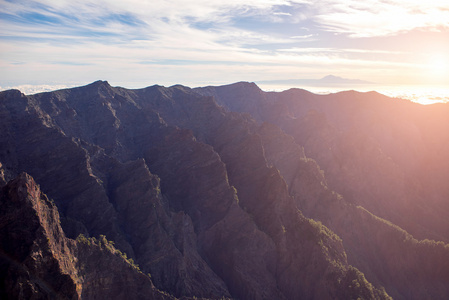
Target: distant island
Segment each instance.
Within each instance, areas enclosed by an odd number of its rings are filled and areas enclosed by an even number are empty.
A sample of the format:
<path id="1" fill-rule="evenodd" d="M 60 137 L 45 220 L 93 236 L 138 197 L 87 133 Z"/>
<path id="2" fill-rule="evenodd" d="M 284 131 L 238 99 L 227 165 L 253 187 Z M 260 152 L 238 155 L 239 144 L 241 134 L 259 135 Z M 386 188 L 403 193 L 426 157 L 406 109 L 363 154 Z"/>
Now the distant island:
<path id="1" fill-rule="evenodd" d="M 328 75 L 318 79 L 293 79 L 277 80 L 273 80 L 257 81 L 258 84 L 271 84 L 294 85 L 321 86 L 325 86 L 358 85 L 365 85 L 376 84 L 373 82 L 357 79 L 350 79 L 337 76 L 333 75 Z"/>

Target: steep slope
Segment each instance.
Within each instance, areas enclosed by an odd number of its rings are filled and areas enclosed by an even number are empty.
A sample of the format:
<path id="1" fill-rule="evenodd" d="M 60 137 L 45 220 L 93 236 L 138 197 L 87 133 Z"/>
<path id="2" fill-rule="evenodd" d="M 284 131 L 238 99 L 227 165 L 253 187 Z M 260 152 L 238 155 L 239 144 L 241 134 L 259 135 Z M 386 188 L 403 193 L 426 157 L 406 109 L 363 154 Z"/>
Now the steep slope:
<path id="1" fill-rule="evenodd" d="M 369 284 L 358 270 L 348 265 L 341 240 L 324 226 L 303 216 L 288 193 L 287 186 L 277 170 L 267 165 L 260 138 L 254 130 L 256 123 L 239 114 L 232 114 L 219 107 L 210 97 L 203 97 L 184 87 L 161 88 L 157 86 L 141 90 L 114 89 L 105 82 L 96 82 L 89 86 L 26 97 L 15 90 L 0 94 L 0 115 L 4 117 L 0 135 L 2 145 L 0 159 L 8 170 L 15 172 L 26 171 L 38 178 L 43 190 L 53 198 L 63 214 L 63 228 L 72 238 L 81 233 L 98 238 L 104 234 L 139 264 L 144 273 L 150 273 L 156 286 L 177 296 L 193 296 L 216 298 L 231 296 L 243 299 L 314 299 L 354 298 L 387 299 L 388 295 Z"/>
<path id="2" fill-rule="evenodd" d="M 313 295 L 322 298 L 335 297 L 341 287 L 332 287 L 334 294 L 329 295 L 327 291 L 319 290 L 323 285 L 330 286 L 335 285 L 334 279 L 348 273 L 344 266 L 346 259 L 338 238 L 315 223 L 311 223 L 298 212 L 292 199 L 288 196 L 285 184 L 276 169 L 267 166 L 260 139 L 254 131 L 257 127 L 255 123 L 237 114 L 228 114 L 216 106 L 211 98 L 200 97 L 187 88 L 178 86 L 169 89 L 151 88 L 135 93 L 142 93 L 138 99 L 143 99 L 142 106 L 157 107 L 160 114 L 167 122 L 192 130 L 195 136 L 213 146 L 225 164 L 230 184 L 237 188 L 240 206 L 250 214 L 258 228 L 270 237 L 274 243 L 276 256 L 272 256 L 274 266 L 267 266 L 268 270 L 273 267 L 276 271 L 274 277 L 284 295 L 291 299 L 298 295 L 303 295 L 307 298 Z M 333 268 L 326 267 L 326 260 L 344 264 Z M 303 242 L 320 232 L 316 240 L 309 244 Z M 327 247 L 336 248 L 336 252 L 326 251 Z M 321 274 L 329 272 L 329 277 L 324 279 Z M 157 171 L 161 178 L 165 178 L 164 172 Z M 326 259 L 321 258 L 319 253 L 323 253 Z M 299 281 L 291 278 L 302 278 Z M 154 98 L 159 99 L 155 104 Z M 291 256 L 294 252 L 297 256 Z"/>
<path id="3" fill-rule="evenodd" d="M 375 216 L 362 207 L 349 203 L 340 195 L 334 192 L 328 187 L 326 179 L 322 171 L 314 160 L 306 157 L 303 148 L 297 145 L 292 137 L 287 135 L 276 126 L 265 122 L 259 129 L 268 161 L 278 168 L 281 174 L 288 184 L 290 194 L 294 197 L 298 207 L 308 216 L 320 221 L 337 233 L 341 237 L 348 256 L 348 261 L 353 265 L 358 267 L 367 277 L 370 282 L 385 287 L 388 293 L 396 299 L 421 299 L 425 298 L 440 299 L 449 293 L 447 286 L 449 279 L 449 246 L 441 242 L 436 242 L 427 240 L 419 242 L 406 232 L 390 222 Z"/>
<path id="4" fill-rule="evenodd" d="M 130 162 L 125 165 L 105 154 L 103 149 L 78 138 L 69 138 L 41 108 L 34 98 L 24 96 L 17 92 L 12 91 L 4 93 L 1 112 L 5 117 L 2 127 L 2 144 L 8 146 L 2 149 L 2 161 L 6 162 L 4 167 L 17 172 L 27 171 L 38 179 L 46 193 L 54 199 L 64 217 L 62 224 L 69 237 L 76 238 L 80 233 L 90 236 L 106 235 L 120 249 L 138 262 L 145 273 L 151 273 L 158 287 L 180 296 L 220 297 L 229 295 L 225 285 L 210 269 L 197 252 L 195 238 L 190 218 L 182 213 L 174 214 L 164 207 L 157 178 L 149 172 L 143 161 Z M 102 131 L 97 130 L 99 126 L 85 126 L 81 119 L 96 109 L 101 109 L 96 115 L 101 121 L 103 102 L 91 100 L 101 98 L 101 92 L 107 93 L 112 88 L 99 82 L 84 89 L 75 89 L 73 98 L 67 97 L 77 105 L 84 100 L 86 104 L 78 113 L 72 130 L 80 130 L 82 126 L 87 140 L 93 142 L 110 140 L 109 135 L 116 136 L 114 130 L 105 125 Z M 146 120 L 146 122 L 136 123 L 130 132 L 136 143 L 129 143 L 131 151 L 138 151 L 138 143 L 161 142 L 163 135 L 179 131 L 163 124 L 156 114 L 152 117 L 141 112 L 130 116 L 127 122 Z M 62 107 L 68 102 L 58 94 L 47 93 Z M 122 193 L 134 185 L 142 188 L 133 190 L 132 206 L 129 205 L 129 196 Z M 135 181 L 126 181 L 114 182 L 121 176 L 125 179 L 132 178 L 131 174 L 136 171 L 140 177 L 134 177 Z M 147 135 L 138 136 L 140 124 L 148 129 Z M 108 150 L 120 152 L 122 143 L 115 141 L 116 148 Z M 180 141 L 170 141 L 174 145 L 182 148 Z M 95 136 L 89 130 L 95 131 L 100 137 Z M 88 94 L 83 99 L 82 92 Z"/>
<path id="5" fill-rule="evenodd" d="M 0 219 L 0 246 L 1 250 L 0 277 L 0 290 L 2 294 L 2 299 L 29 299 L 33 298 L 66 299 L 77 299 L 80 288 L 78 283 L 71 278 L 76 276 L 76 270 L 70 248 L 59 225 L 59 217 L 53 204 L 44 196 L 40 192 L 39 188 L 29 175 L 23 174 L 2 188 L 0 199 L 2 208 Z"/>
<path id="6" fill-rule="evenodd" d="M 59 216 L 56 206 L 41 192 L 39 187 L 29 175 L 23 173 L 3 187 L 0 194 L 0 201 L 2 208 L 0 215 L 0 294 L 2 299 L 96 299 L 100 298 L 129 299 L 175 299 L 155 289 L 149 277 L 141 273 L 118 253 L 116 249 L 103 238 L 103 242 L 84 239 L 74 240 L 66 238 L 59 224 Z"/>
<path id="7" fill-rule="evenodd" d="M 448 170 L 442 149 L 447 146 L 448 139 L 437 140 L 436 136 L 445 136 L 434 132 L 448 125 L 445 116 L 448 107 L 440 107 L 438 112 L 399 100 L 392 105 L 393 100 L 374 93 L 365 94 L 345 93 L 324 97 L 297 90 L 280 93 L 265 93 L 257 90 L 253 84 L 240 83 L 229 86 L 194 89 L 199 93 L 219 97 L 219 102 L 229 109 L 250 113 L 261 121 L 266 120 L 278 125 L 292 135 L 288 135 L 277 126 L 267 123 L 262 124 L 259 131 L 267 160 L 278 169 L 288 185 L 289 192 L 305 215 L 320 221 L 338 234 L 343 240 L 349 262 L 362 270 L 371 282 L 385 287 L 389 294 L 399 299 L 443 298 L 449 292 L 446 287 L 448 282 L 448 246 L 440 242 L 426 241 L 419 242 L 401 229 L 391 223 L 374 216 L 358 205 L 363 205 L 385 217 L 395 221 L 423 237 L 443 237 L 446 229 L 447 186 L 443 186 L 441 182 Z M 416 130 L 430 133 L 424 139 L 429 145 L 415 145 L 411 153 L 406 154 L 411 163 L 386 156 L 381 146 L 391 153 L 416 142 Z M 434 163 L 427 165 L 426 173 L 434 182 L 422 175 L 416 176 L 416 168 L 430 160 L 423 158 L 426 153 L 433 156 L 435 152 L 442 161 L 438 166 Z M 394 116 L 401 118 L 400 111 L 405 111 L 412 115 L 403 117 L 406 124 L 392 121 Z M 398 143 L 387 143 L 383 135 L 397 135 Z M 423 120 L 433 113 L 434 119 L 425 126 Z M 384 130 L 375 134 L 372 128 L 380 125 Z M 428 197 L 421 197 L 424 190 L 429 193 Z M 307 157 L 315 157 L 320 163 L 319 168 L 316 161 Z M 331 190 L 338 190 L 344 197 Z M 416 128 L 409 134 L 410 128 Z M 437 257 L 434 261 L 428 257 Z M 428 207 L 423 207 L 425 200 Z"/>
<path id="8" fill-rule="evenodd" d="M 326 174 L 326 178 L 331 189 L 341 194 L 349 201 L 361 205 L 377 215 L 394 223 L 421 239 L 429 238 L 449 242 L 449 225 L 447 217 L 449 210 L 449 188 L 445 180 L 449 175 L 449 125 L 447 121 L 449 114 L 449 105 L 443 104 L 425 106 L 400 99 L 392 99 L 373 92 L 368 93 L 346 92 L 328 95 L 315 95 L 303 90 L 293 89 L 280 93 L 266 93 L 249 83 L 238 83 L 228 86 L 200 88 L 195 90 L 204 95 L 214 95 L 219 103 L 231 110 L 250 114 L 256 119 L 278 125 L 284 132 L 294 137 L 297 144 L 303 146 L 307 156 L 315 159 Z"/>

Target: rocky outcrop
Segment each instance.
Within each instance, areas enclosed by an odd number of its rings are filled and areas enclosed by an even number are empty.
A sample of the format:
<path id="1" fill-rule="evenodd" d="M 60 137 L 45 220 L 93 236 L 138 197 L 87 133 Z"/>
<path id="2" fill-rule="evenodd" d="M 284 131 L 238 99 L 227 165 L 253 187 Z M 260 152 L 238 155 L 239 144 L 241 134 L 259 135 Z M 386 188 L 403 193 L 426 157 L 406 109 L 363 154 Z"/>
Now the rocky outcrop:
<path id="1" fill-rule="evenodd" d="M 79 236 L 76 241 L 76 247 L 73 251 L 77 259 L 75 263 L 82 281 L 82 287 L 80 295 L 80 299 L 97 299 L 101 298 L 118 299 L 143 299 L 174 300 L 176 298 L 155 288 L 150 277 L 152 275 L 142 273 L 137 265 L 123 253 L 115 248 L 112 241 L 108 241 L 103 235 L 98 239 L 90 238 L 88 239 L 83 236 Z"/>
<path id="2" fill-rule="evenodd" d="M 159 176 L 151 174 L 143 159 L 122 164 L 108 156 L 101 159 L 99 158 L 91 165 L 95 168 L 104 172 L 109 169 L 109 177 L 103 182 L 107 188 L 109 197 L 119 217 L 117 222 L 133 247 L 134 257 L 142 269 L 151 274 L 153 282 L 159 287 L 176 295 L 200 295 L 208 297 L 230 296 L 223 282 L 210 268 L 197 251 L 197 239 L 192 220 L 181 210 L 177 212 L 171 212 L 164 205 L 168 201 L 162 196 Z"/>
<path id="3" fill-rule="evenodd" d="M 133 265 L 104 238 L 98 241 L 83 239 L 74 240 L 66 238 L 59 222 L 59 216 L 56 206 L 41 192 L 39 187 L 28 174 L 23 173 L 3 187 L 0 196 L 0 201 L 2 208 L 0 216 L 0 292 L 3 299 L 96 299 L 106 297 L 117 299 L 173 299 L 157 290 L 153 285 L 150 278 L 142 273 Z"/>
<path id="4" fill-rule="evenodd" d="M 64 238 L 64 234 L 59 224 L 59 216 L 55 207 L 41 192 L 34 180 L 28 174 L 21 174 L 18 178 L 12 181 L 2 189 L 0 199 L 2 209 L 0 219 L 0 246 L 1 250 L 0 279 L 2 298 L 9 299 L 78 299 L 80 290 L 80 282 L 76 282 L 72 277 L 76 277 L 77 272 L 73 261 L 74 257 L 71 252 L 72 243 Z"/>
<path id="5" fill-rule="evenodd" d="M 4 186 L 9 180 L 9 176 L 8 171 L 4 169 L 2 164 L 0 161 L 0 188 Z"/>

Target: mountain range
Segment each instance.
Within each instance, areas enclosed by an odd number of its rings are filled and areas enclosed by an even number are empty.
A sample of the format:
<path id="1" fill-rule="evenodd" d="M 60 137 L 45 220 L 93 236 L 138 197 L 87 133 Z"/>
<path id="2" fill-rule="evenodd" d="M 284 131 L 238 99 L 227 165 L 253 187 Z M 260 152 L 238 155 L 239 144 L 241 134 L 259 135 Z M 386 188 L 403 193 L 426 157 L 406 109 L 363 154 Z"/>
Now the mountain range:
<path id="1" fill-rule="evenodd" d="M 264 92 L 255 83 L 241 82 L 224 86 L 212 86 L 193 89 L 179 85 L 170 87 L 154 86 L 134 90 L 111 86 L 103 80 L 85 86 L 26 96 L 16 89 L 0 93 L 0 299 L 195 299 L 445 299 L 449 294 L 449 144 L 449 104 L 422 105 L 374 93 L 344 92 L 328 95 L 316 95 L 298 88 L 282 92 Z"/>

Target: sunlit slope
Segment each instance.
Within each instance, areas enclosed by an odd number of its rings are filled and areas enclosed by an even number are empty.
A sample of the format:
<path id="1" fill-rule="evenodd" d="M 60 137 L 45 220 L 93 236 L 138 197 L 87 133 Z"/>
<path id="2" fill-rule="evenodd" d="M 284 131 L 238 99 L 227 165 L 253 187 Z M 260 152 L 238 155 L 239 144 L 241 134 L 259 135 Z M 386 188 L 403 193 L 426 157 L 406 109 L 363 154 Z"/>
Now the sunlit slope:
<path id="1" fill-rule="evenodd" d="M 372 212 L 400 226 L 419 238 L 429 238 L 447 241 L 449 237 L 449 222 L 447 218 L 449 214 L 449 187 L 446 182 L 449 177 L 449 104 L 422 105 L 403 100 L 390 98 L 374 92 L 366 93 L 348 92 L 326 95 L 316 95 L 303 90 L 294 89 L 280 93 L 265 93 L 252 84 L 241 83 L 228 86 L 200 89 L 201 93 L 214 95 L 220 103 L 232 110 L 249 113 L 260 122 L 267 121 L 277 125 L 294 138 L 297 144 L 303 146 L 307 156 L 316 160 L 325 173 L 330 188 L 341 194 L 349 201 L 363 206 Z"/>

